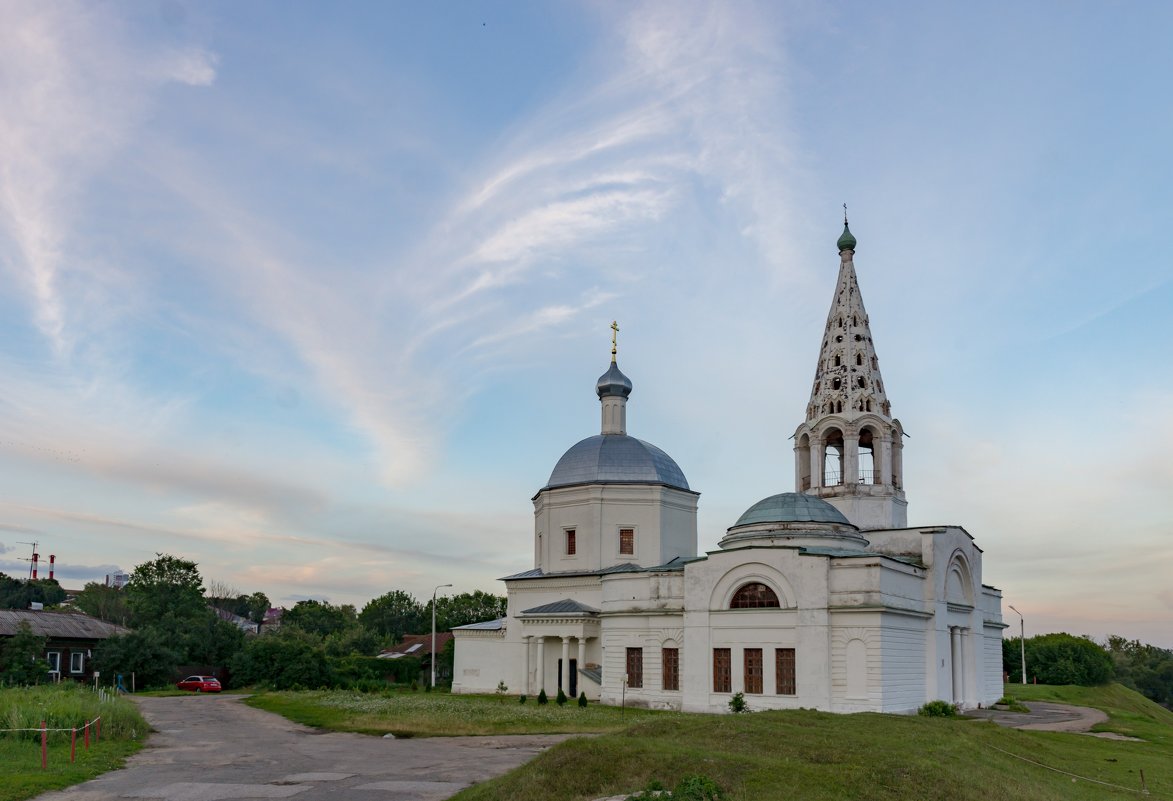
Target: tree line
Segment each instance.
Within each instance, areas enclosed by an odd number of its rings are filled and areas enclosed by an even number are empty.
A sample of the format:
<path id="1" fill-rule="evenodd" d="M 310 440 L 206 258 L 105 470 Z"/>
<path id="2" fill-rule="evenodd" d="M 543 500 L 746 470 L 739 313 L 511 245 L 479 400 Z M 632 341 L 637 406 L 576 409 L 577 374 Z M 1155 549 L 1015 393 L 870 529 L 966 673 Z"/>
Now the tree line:
<path id="1" fill-rule="evenodd" d="M 1022 660 L 1025 646 L 1027 682 L 1057 685 L 1073 684 L 1089 686 L 1105 684 L 1114 680 L 1173 710 L 1173 651 L 1111 634 L 1102 644 L 1087 636 L 1075 636 L 1065 633 L 1040 634 L 1024 640 L 1016 637 L 1003 639 L 1003 665 L 1010 684 L 1022 682 Z"/>
<path id="2" fill-rule="evenodd" d="M 279 626 L 252 638 L 227 617 L 236 616 L 259 624 L 271 605 L 264 593 L 244 594 L 212 581 L 206 590 L 197 563 L 164 553 L 136 567 L 122 590 L 92 582 L 74 599 L 74 607 L 90 615 L 132 629 L 128 634 L 108 638 L 95 649 L 93 667 L 106 676 L 134 674 L 137 687 L 166 685 L 181 667 L 193 671 L 227 667 L 237 685 L 265 683 L 275 687 L 384 686 L 387 680 L 412 682 L 423 667 L 419 658 L 374 659 L 380 651 L 399 642 L 405 635 L 431 631 L 433 602 L 422 603 L 403 590 L 392 590 L 366 604 L 360 611 L 350 604 L 336 605 L 320 600 L 302 600 L 283 612 Z M 506 598 L 479 591 L 435 599 L 436 631 L 504 616 Z M 43 653 L 44 643 L 26 632 L 8 642 L 0 656 L 0 681 L 26 683 L 38 673 L 44 678 L 45 665 L 29 672 L 27 654 Z M 21 677 L 4 672 L 8 662 L 21 663 Z M 439 658 L 451 666 L 452 649 Z"/>

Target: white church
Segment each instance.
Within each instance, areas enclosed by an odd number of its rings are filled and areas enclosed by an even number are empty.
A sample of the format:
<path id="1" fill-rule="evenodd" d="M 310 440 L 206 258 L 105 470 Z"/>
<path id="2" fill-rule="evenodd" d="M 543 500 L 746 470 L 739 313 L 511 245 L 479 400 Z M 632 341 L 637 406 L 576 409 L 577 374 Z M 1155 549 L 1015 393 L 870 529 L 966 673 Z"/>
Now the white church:
<path id="1" fill-rule="evenodd" d="M 903 432 L 889 405 L 853 263 L 856 241 L 844 220 L 837 287 L 824 330 L 809 403 L 795 434 L 795 489 L 755 502 L 727 531 L 716 551 L 697 555 L 698 496 L 675 461 L 663 450 L 627 434 L 626 405 L 633 387 L 614 359 L 597 384 L 602 420 L 601 433 L 576 443 L 561 458 L 534 499 L 534 569 L 504 578 L 508 599 L 506 618 L 456 628 L 453 692 L 492 693 L 502 681 L 515 693 L 578 696 L 607 703 L 702 712 L 725 712 L 734 693 L 742 692 L 751 709 L 815 708 L 835 712 L 910 712 L 937 698 L 968 708 L 990 705 L 1002 695 L 1001 593 L 983 582 L 981 550 L 964 528 L 956 525 L 908 526 L 902 464 Z"/>

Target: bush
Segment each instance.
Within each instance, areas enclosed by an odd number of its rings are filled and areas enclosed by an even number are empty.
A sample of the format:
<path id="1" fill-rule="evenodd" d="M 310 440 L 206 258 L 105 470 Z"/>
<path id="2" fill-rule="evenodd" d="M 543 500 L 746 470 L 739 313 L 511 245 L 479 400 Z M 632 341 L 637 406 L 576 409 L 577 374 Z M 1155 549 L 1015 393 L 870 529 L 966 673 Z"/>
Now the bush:
<path id="1" fill-rule="evenodd" d="M 1039 683 L 1055 685 L 1077 685 L 1092 686 L 1106 684 L 1114 677 L 1114 666 L 1112 658 L 1106 650 L 1088 638 L 1062 633 L 1054 633 L 1035 636 L 1027 639 L 1025 644 L 1028 680 L 1035 679 Z M 1003 663 L 1012 683 L 1022 682 L 1020 641 L 1017 637 L 1003 640 Z"/>
<path id="2" fill-rule="evenodd" d="M 728 703 L 729 710 L 733 713 L 743 713 L 749 711 L 748 705 L 745 700 L 743 692 L 738 692 L 733 695 Z"/>
<path id="3" fill-rule="evenodd" d="M 539 693 L 537 700 L 538 705 L 544 705 L 548 704 L 548 698 L 546 693 L 543 688 Z"/>
<path id="4" fill-rule="evenodd" d="M 959 716 L 959 711 L 957 706 L 949 702 L 942 700 L 935 700 L 926 703 L 918 709 L 918 715 L 928 717 L 937 717 L 952 718 Z"/>
<path id="5" fill-rule="evenodd" d="M 562 689 L 560 688 L 556 697 L 556 703 L 560 706 L 564 706 L 567 702 L 568 698 Z"/>
<path id="6" fill-rule="evenodd" d="M 524 693 L 519 696 L 519 702 L 520 704 L 524 704 L 526 703 L 527 697 Z"/>
<path id="7" fill-rule="evenodd" d="M 578 706 L 581 708 L 585 708 L 588 706 L 588 702 L 584 692 L 581 692 L 578 699 Z"/>
<path id="8" fill-rule="evenodd" d="M 671 794 L 672 801 L 721 801 L 724 797 L 722 792 L 716 783 L 707 777 L 698 775 L 683 777 Z"/>
<path id="9" fill-rule="evenodd" d="M 249 639 L 244 648 L 232 661 L 231 668 L 235 683 L 239 685 L 259 684 L 282 690 L 328 687 L 334 682 L 330 664 L 319 638 L 293 628 L 284 628 L 276 632 Z"/>

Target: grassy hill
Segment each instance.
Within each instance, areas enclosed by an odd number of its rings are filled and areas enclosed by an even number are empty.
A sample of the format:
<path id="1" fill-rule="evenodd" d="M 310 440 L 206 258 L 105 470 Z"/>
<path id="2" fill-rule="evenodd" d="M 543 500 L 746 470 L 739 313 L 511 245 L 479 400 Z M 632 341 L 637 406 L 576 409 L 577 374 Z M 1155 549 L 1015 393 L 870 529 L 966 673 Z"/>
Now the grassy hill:
<path id="1" fill-rule="evenodd" d="M 811 711 L 650 717 L 618 733 L 569 740 L 507 775 L 461 792 L 453 801 L 578 801 L 637 791 L 652 779 L 670 787 L 689 774 L 703 774 L 715 780 L 733 801 L 769 801 L 773 799 L 908 801 L 1069 801 L 1138 798 L 1142 770 L 1152 799 L 1173 801 L 1173 714 L 1118 684 L 1100 688 L 1009 686 L 1006 692 L 1026 700 L 1055 700 L 1103 709 L 1111 718 L 1098 728 L 1141 738 L 1142 742 L 1108 740 L 1079 734 L 1016 731 L 987 722 L 866 714 L 844 716 Z"/>

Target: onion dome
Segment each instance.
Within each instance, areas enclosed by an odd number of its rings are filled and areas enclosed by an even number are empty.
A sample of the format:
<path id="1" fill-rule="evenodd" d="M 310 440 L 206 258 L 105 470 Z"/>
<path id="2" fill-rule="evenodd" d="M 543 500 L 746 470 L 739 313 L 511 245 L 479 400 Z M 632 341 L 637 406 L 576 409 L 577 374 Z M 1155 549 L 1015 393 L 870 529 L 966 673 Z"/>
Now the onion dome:
<path id="1" fill-rule="evenodd" d="M 615 396 L 625 398 L 629 397 L 633 389 L 632 381 L 618 368 L 617 364 L 613 359 L 609 368 L 598 380 L 596 390 L 600 398 Z"/>
<path id="2" fill-rule="evenodd" d="M 846 220 L 845 220 L 843 233 L 839 238 L 837 242 L 838 251 L 850 250 L 854 251 L 856 248 L 857 241 L 850 231 Z"/>
<path id="3" fill-rule="evenodd" d="M 858 550 L 867 547 L 868 542 L 840 511 L 821 498 L 803 493 L 782 493 L 765 498 L 752 505 L 727 532 L 719 544 L 723 548 L 751 541 L 768 541 L 772 544 L 794 545 Z"/>

